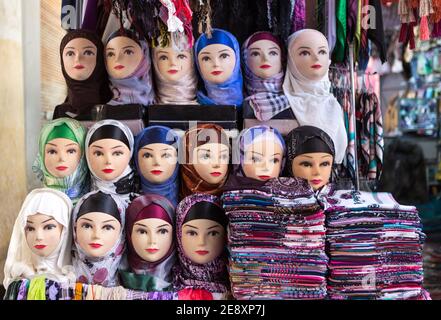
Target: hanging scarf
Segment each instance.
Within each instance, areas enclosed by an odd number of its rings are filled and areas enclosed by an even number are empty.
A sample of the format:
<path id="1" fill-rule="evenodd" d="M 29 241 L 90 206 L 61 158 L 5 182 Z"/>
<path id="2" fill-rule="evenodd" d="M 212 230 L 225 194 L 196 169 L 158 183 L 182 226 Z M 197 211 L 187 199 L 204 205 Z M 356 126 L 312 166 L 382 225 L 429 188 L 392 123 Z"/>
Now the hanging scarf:
<path id="1" fill-rule="evenodd" d="M 335 10 L 336 9 L 335 15 L 336 17 L 336 23 L 337 37 L 334 49 L 332 53 L 334 62 L 342 62 L 345 60 L 346 50 L 347 28 L 347 14 L 346 10 L 347 6 L 347 0 L 336 0 Z"/>
<path id="2" fill-rule="evenodd" d="M 38 276 L 40 277 L 33 278 L 30 282 L 30 283 L 27 295 L 27 300 L 46 300 L 46 286 L 45 282 L 46 278 L 43 276 Z"/>
<path id="3" fill-rule="evenodd" d="M 64 193 L 72 200 L 74 205 L 80 197 L 89 191 L 89 182 L 88 169 L 84 155 L 85 152 L 84 141 L 86 134 L 85 128 L 76 120 L 69 118 L 59 118 L 44 125 L 40 132 L 39 143 L 39 152 L 32 168 L 34 172 L 41 181 L 43 181 L 44 186 L 55 189 Z M 75 139 L 73 141 L 79 144 L 81 153 L 81 158 L 75 171 L 69 176 L 62 178 L 58 178 L 49 173 L 44 165 L 45 145 L 49 142 L 49 138 L 57 128 L 64 125 L 68 127 L 69 131 L 69 136 L 74 136 L 69 140 Z M 51 140 L 57 138 L 70 138 L 65 135 L 59 135 L 61 136 L 52 137 Z"/>
<path id="4" fill-rule="evenodd" d="M 121 175 L 113 180 L 109 181 L 103 180 L 100 178 L 91 170 L 92 190 L 100 190 L 107 193 L 117 194 L 119 196 L 128 204 L 130 201 L 130 197 L 134 189 L 134 171 L 129 163 Z M 134 147 L 134 138 L 132 133 L 128 127 L 119 121 L 109 119 L 107 120 L 103 120 L 96 123 L 90 128 L 86 136 L 85 145 L 86 150 L 88 149 L 91 143 L 90 142 L 91 138 L 97 130 L 104 126 L 114 126 L 116 131 L 118 130 L 122 131 L 129 144 L 129 148 L 132 158 Z M 86 160 L 89 168 L 91 168 L 90 161 L 87 150 L 86 152 Z"/>
<path id="5" fill-rule="evenodd" d="M 240 49 L 238 41 L 232 34 L 227 31 L 219 29 L 213 29 L 212 34 L 212 38 L 209 39 L 206 34 L 202 34 L 197 41 L 195 45 L 195 60 L 199 73 L 201 73 L 198 60 L 198 55 L 202 49 L 209 45 L 216 44 L 226 45 L 235 51 L 235 66 L 232 74 L 228 80 L 221 84 L 213 84 L 203 78 L 205 90 L 199 91 L 197 95 L 199 103 L 203 105 L 235 105 L 239 108 L 241 108 L 243 97 L 242 87 L 243 83 L 240 62 Z"/>
<path id="6" fill-rule="evenodd" d="M 186 217 L 192 207 L 198 203 L 203 202 L 207 202 L 220 207 L 217 197 L 210 195 L 194 194 L 181 201 L 176 211 L 176 222 L 177 246 L 179 263 L 174 270 L 175 281 L 174 285 L 179 290 L 186 288 L 203 289 L 216 293 L 228 291 L 227 261 L 225 252 L 212 261 L 202 265 L 191 261 L 185 255 L 182 243 L 182 227 Z"/>
<path id="7" fill-rule="evenodd" d="M 310 126 L 302 126 L 298 127 L 290 132 L 287 138 L 287 149 L 288 167 L 287 165 L 288 172 L 291 177 L 295 177 L 292 171 L 292 164 L 295 158 L 300 155 L 307 153 L 314 153 L 321 152 L 331 154 L 335 159 L 335 151 L 334 144 L 332 140 L 327 133 L 320 129 L 316 127 Z"/>
<path id="8" fill-rule="evenodd" d="M 158 143 L 170 145 L 178 149 L 179 139 L 172 129 L 161 126 L 151 126 L 146 128 L 137 135 L 135 141 L 135 152 L 134 159 L 137 171 L 140 177 L 142 189 L 144 194 L 155 194 L 160 195 L 166 198 L 176 207 L 178 202 L 178 198 L 179 182 L 178 178 L 179 172 L 179 163 L 176 163 L 176 167 L 171 177 L 164 182 L 159 184 L 148 181 L 141 172 L 138 160 L 138 153 L 141 148 L 149 144 Z"/>
<path id="9" fill-rule="evenodd" d="M 305 0 L 295 0 L 295 5 L 293 9 L 293 17 L 291 29 L 291 32 L 295 32 L 304 29 L 306 26 L 306 5 Z"/>
<path id="10" fill-rule="evenodd" d="M 48 188 L 39 188 L 30 192 L 24 201 L 20 211 L 16 219 L 13 229 L 4 269 L 4 287 L 7 289 L 10 284 L 17 279 L 26 278 L 30 279 L 37 275 L 45 275 L 48 279 L 52 279 L 61 282 L 67 282 L 72 280 L 71 269 L 71 242 L 70 219 L 72 208 L 71 200 L 62 192 Z M 59 242 L 55 250 L 47 257 L 42 257 L 33 253 L 27 244 L 25 230 L 28 217 L 36 214 L 39 213 L 53 217 L 59 223 L 63 226 Z"/>
<path id="11" fill-rule="evenodd" d="M 197 192 L 215 195 L 220 195 L 222 191 L 222 187 L 227 179 L 228 173 L 222 181 L 217 184 L 211 184 L 202 179 L 196 171 L 192 163 L 188 163 L 192 157 L 193 151 L 196 148 L 207 143 L 214 143 L 225 144 L 229 147 L 229 142 L 228 137 L 225 132 L 220 126 L 213 124 L 202 124 L 188 130 L 185 134 L 183 140 L 183 149 L 185 153 L 186 159 L 185 163 L 181 164 L 181 189 L 180 196 L 183 198 Z M 212 132 L 216 133 L 215 142 L 208 139 L 199 141 L 201 137 L 213 138 Z"/>
<path id="12" fill-rule="evenodd" d="M 330 52 L 332 52 L 334 49 L 336 42 L 337 35 L 336 26 L 336 16 L 335 14 L 336 10 L 335 8 L 336 4 L 336 0 L 328 0 L 327 3 L 327 16 L 328 20 L 327 31 L 327 37 L 329 45 Z"/>
<path id="13" fill-rule="evenodd" d="M 280 173 L 281 171 L 282 173 L 284 164 L 285 156 L 285 143 L 283 137 L 277 129 L 269 127 L 270 126 L 261 125 L 248 128 L 242 131 L 237 140 L 237 144 L 235 147 L 235 152 L 233 155 L 233 161 L 234 167 L 233 174 L 241 177 L 245 177 L 244 173 L 243 168 L 245 153 L 246 149 L 252 144 L 262 140 L 268 140 L 280 145 L 282 150 L 282 160 Z"/>
<path id="14" fill-rule="evenodd" d="M 118 286 L 117 271 L 120 264 L 125 247 L 125 205 L 117 195 L 101 191 L 92 191 L 81 198 L 73 210 L 72 219 L 73 238 L 74 242 L 72 248 L 72 259 L 77 278 L 77 282 L 88 284 L 99 284 L 105 287 Z M 81 215 L 90 212 L 102 212 L 116 218 L 121 223 L 121 230 L 118 239 L 114 245 L 104 257 L 90 257 L 78 244 L 76 232 L 76 224 L 81 209 Z M 116 206 L 118 212 L 111 212 L 108 208 Z"/>
<path id="15" fill-rule="evenodd" d="M 332 139 L 334 143 L 336 151 L 336 163 L 340 164 L 345 157 L 347 144 L 347 136 L 342 109 L 335 97 L 330 92 L 331 84 L 328 77 L 328 72 L 320 81 L 314 81 L 310 80 L 300 73 L 295 64 L 292 55 L 289 55 L 287 72 L 283 86 L 285 94 L 290 102 L 291 107 L 300 125 L 309 125 L 318 127 L 326 132 Z M 296 40 L 302 33 L 314 31 L 310 29 L 304 29 L 290 36 L 288 44 L 289 52 L 291 52 Z M 315 31 L 318 36 L 324 37 L 321 33 Z"/>
<path id="16" fill-rule="evenodd" d="M 153 49 L 153 61 L 156 89 L 156 102 L 159 104 L 197 104 L 196 98 L 198 81 L 197 75 L 194 66 L 193 53 L 190 49 L 190 59 L 192 59 L 192 63 L 191 70 L 180 79 L 176 81 L 171 81 L 164 78 L 159 71 L 158 64 L 158 53 L 161 49 L 161 47 L 157 47 Z"/>
<path id="17" fill-rule="evenodd" d="M 143 58 L 133 73 L 127 77 L 122 79 L 117 79 L 110 76 L 111 85 L 111 89 L 113 93 L 113 99 L 107 104 L 113 105 L 140 104 L 144 106 L 147 106 L 152 104 L 154 100 L 154 93 L 152 83 L 151 61 L 150 57 L 149 48 L 146 42 L 137 39 L 130 31 L 126 30 L 122 31 L 118 30 L 112 34 L 106 42 L 107 45 L 113 38 L 120 36 L 127 37 L 138 43 L 143 52 Z"/>
<path id="18" fill-rule="evenodd" d="M 269 40 L 276 44 L 280 49 L 282 56 L 281 58 L 284 63 L 284 57 L 283 46 L 279 39 L 268 32 L 257 32 L 250 36 L 244 43 L 242 48 L 243 62 L 245 74 L 245 86 L 248 96 L 245 100 L 249 102 L 250 106 L 253 108 L 256 118 L 261 121 L 268 121 L 276 115 L 290 107 L 289 102 L 285 95 L 283 93 L 283 88 L 284 70 L 275 75 L 268 79 L 264 79 L 254 74 L 250 69 L 247 64 L 249 52 L 249 47 L 255 42 L 261 40 Z"/>
<path id="19" fill-rule="evenodd" d="M 93 106 L 106 103 L 110 100 L 111 94 L 108 85 L 108 78 L 105 67 L 104 58 L 104 50 L 102 42 L 95 33 L 85 30 L 71 30 L 63 38 L 60 45 L 61 69 L 67 85 L 68 93 L 66 100 L 67 101 L 61 105 L 67 107 L 67 112 L 71 113 L 75 116 L 81 114 L 88 114 Z M 78 38 L 84 38 L 92 42 L 97 47 L 96 63 L 96 67 L 88 79 L 84 80 L 75 80 L 69 77 L 64 67 L 63 56 L 63 51 L 66 45 L 72 40 Z"/>
<path id="20" fill-rule="evenodd" d="M 136 277 L 136 275 L 148 275 L 150 282 L 153 282 L 151 290 L 142 289 L 145 291 L 161 291 L 170 287 L 171 283 L 171 270 L 175 263 L 175 242 L 173 241 L 168 251 L 163 258 L 155 262 L 149 262 L 144 260 L 137 254 L 133 245 L 131 237 L 134 225 L 138 221 L 145 219 L 154 218 L 160 219 L 172 225 L 174 233 L 175 215 L 175 210 L 173 205 L 165 198 L 161 196 L 150 194 L 145 194 L 135 199 L 127 209 L 127 216 L 126 229 L 128 245 L 128 263 L 131 269 L 135 274 L 125 274 L 127 280 L 133 284 L 135 284 L 143 279 L 145 283 L 145 277 Z M 157 208 L 152 208 L 153 204 Z"/>

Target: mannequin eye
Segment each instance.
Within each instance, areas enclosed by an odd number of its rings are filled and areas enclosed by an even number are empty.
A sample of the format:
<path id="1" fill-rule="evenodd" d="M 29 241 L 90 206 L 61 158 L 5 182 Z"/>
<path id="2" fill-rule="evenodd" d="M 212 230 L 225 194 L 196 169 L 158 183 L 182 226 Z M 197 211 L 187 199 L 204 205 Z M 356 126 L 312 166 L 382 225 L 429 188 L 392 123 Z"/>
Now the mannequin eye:
<path id="1" fill-rule="evenodd" d="M 162 228 L 158 230 L 157 233 L 163 235 L 169 233 L 169 231 L 167 229 L 163 228 Z"/>
<path id="2" fill-rule="evenodd" d="M 52 230 L 57 228 L 57 226 L 53 224 L 47 224 L 49 225 L 45 225 L 43 229 L 46 230 Z"/>
<path id="3" fill-rule="evenodd" d="M 224 160 L 228 160 L 229 159 L 229 155 L 224 153 L 224 154 L 221 155 L 221 159 Z"/>
<path id="4" fill-rule="evenodd" d="M 25 229 L 26 232 L 31 232 L 35 230 L 35 228 L 31 226 L 26 226 Z"/>
<path id="5" fill-rule="evenodd" d="M 260 157 L 252 156 L 252 159 L 251 157 L 252 162 L 256 163 L 257 162 L 261 162 L 262 160 Z"/>
<path id="6" fill-rule="evenodd" d="M 93 226 L 89 223 L 85 222 L 81 224 L 81 228 L 86 229 L 91 229 L 92 227 Z"/>
<path id="7" fill-rule="evenodd" d="M 200 158 L 206 160 L 210 159 L 210 154 L 208 153 L 204 153 L 200 155 Z"/>
<path id="8" fill-rule="evenodd" d="M 159 58 L 160 61 L 164 61 L 169 59 L 168 58 L 167 55 L 160 55 Z"/>
<path id="9" fill-rule="evenodd" d="M 275 165 L 276 164 L 280 162 L 280 159 L 277 158 L 273 158 L 275 159 L 272 159 L 272 161 Z"/>
<path id="10" fill-rule="evenodd" d="M 111 57 L 115 56 L 114 52 L 110 51 L 108 53 L 107 51 L 106 57 Z"/>
<path id="11" fill-rule="evenodd" d="M 201 60 L 204 62 L 208 62 L 210 59 L 210 57 L 206 56 L 204 56 L 204 58 L 203 56 Z"/>
<path id="12" fill-rule="evenodd" d="M 220 56 L 220 58 L 225 59 L 231 56 L 227 53 L 222 53 Z"/>
<path id="13" fill-rule="evenodd" d="M 122 151 L 115 151 L 111 154 L 114 156 L 120 156 L 124 154 Z"/>
<path id="14" fill-rule="evenodd" d="M 140 228 L 136 230 L 137 233 L 143 235 L 148 233 L 145 229 L 141 228 Z"/>
<path id="15" fill-rule="evenodd" d="M 220 232 L 218 231 L 213 231 L 215 230 L 208 232 L 208 235 L 210 235 L 214 237 L 220 235 Z"/>
<path id="16" fill-rule="evenodd" d="M 324 167 L 330 166 L 331 165 L 329 161 L 327 161 L 320 164 L 320 165 Z"/>
<path id="17" fill-rule="evenodd" d="M 301 162 L 300 165 L 306 167 L 312 167 L 312 164 L 310 162 L 304 161 L 305 162 Z"/>
<path id="18" fill-rule="evenodd" d="M 105 225 L 101 228 L 107 231 L 115 230 L 115 229 L 112 225 L 108 224 Z"/>
<path id="19" fill-rule="evenodd" d="M 71 50 L 70 50 L 66 52 L 65 55 L 71 57 L 75 55 L 75 52 Z"/>
<path id="20" fill-rule="evenodd" d="M 67 152 L 69 154 L 73 154 L 77 153 L 77 150 L 75 149 L 68 149 Z"/>
<path id="21" fill-rule="evenodd" d="M 260 56 L 260 52 L 258 51 L 252 51 L 250 54 L 250 56 L 255 57 Z"/>
<path id="22" fill-rule="evenodd" d="M 278 56 L 279 54 L 277 51 L 273 50 L 269 52 L 269 55 L 272 56 Z"/>
<path id="23" fill-rule="evenodd" d="M 84 50 L 84 55 L 89 56 L 93 56 L 96 54 L 91 50 L 86 50 L 85 52 Z"/>
<path id="24" fill-rule="evenodd" d="M 306 56 L 310 55 L 310 52 L 306 50 L 302 50 L 304 51 L 301 51 L 299 55 L 302 56 Z"/>
<path id="25" fill-rule="evenodd" d="M 49 149 L 47 152 L 47 154 L 53 155 L 57 154 L 57 151 L 54 149 Z"/>
<path id="26" fill-rule="evenodd" d="M 164 153 L 164 155 L 163 153 L 161 157 L 164 158 L 170 158 L 173 156 L 169 153 Z"/>
<path id="27" fill-rule="evenodd" d="M 142 157 L 148 159 L 148 158 L 152 158 L 153 156 L 151 153 L 147 152 L 143 154 Z"/>
<path id="28" fill-rule="evenodd" d="M 319 54 L 323 55 L 327 55 L 327 51 L 325 50 L 321 50 L 320 49 Z"/>
<path id="29" fill-rule="evenodd" d="M 184 54 L 180 54 L 176 57 L 179 59 L 183 59 L 181 60 L 186 59 L 187 59 L 187 56 Z"/>
<path id="30" fill-rule="evenodd" d="M 98 157 L 103 155 L 103 153 L 101 151 L 97 150 L 93 152 L 93 156 L 94 155 Z"/>
<path id="31" fill-rule="evenodd" d="M 134 51 L 130 49 L 127 49 L 123 52 L 128 55 L 133 55 L 134 53 Z"/>
<path id="32" fill-rule="evenodd" d="M 187 235 L 192 236 L 197 236 L 197 232 L 193 230 L 190 230 L 186 232 Z"/>

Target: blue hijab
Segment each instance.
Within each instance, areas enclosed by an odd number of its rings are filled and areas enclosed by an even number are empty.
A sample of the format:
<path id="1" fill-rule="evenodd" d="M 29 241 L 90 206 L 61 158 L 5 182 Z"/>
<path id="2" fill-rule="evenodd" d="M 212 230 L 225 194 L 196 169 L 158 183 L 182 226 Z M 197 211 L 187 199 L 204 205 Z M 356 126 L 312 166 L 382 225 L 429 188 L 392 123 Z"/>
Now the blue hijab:
<path id="1" fill-rule="evenodd" d="M 203 79 L 205 88 L 205 90 L 199 90 L 197 96 L 199 104 L 206 105 L 220 105 L 218 104 L 235 105 L 240 108 L 241 108 L 243 100 L 243 79 L 241 71 L 240 56 L 240 48 L 237 39 L 230 33 L 221 29 L 213 29 L 212 34 L 212 38 L 208 39 L 205 33 L 200 36 L 195 45 L 195 57 L 196 63 L 199 73 L 201 73 L 198 59 L 198 55 L 202 49 L 209 45 L 216 44 L 220 44 L 225 45 L 234 50 L 236 62 L 232 75 L 227 81 L 221 84 L 213 84 Z"/>
<path id="2" fill-rule="evenodd" d="M 138 174 L 140 175 L 142 189 L 144 194 L 150 193 L 160 195 L 166 198 L 176 207 L 178 202 L 179 182 L 178 183 L 179 164 L 177 164 L 172 176 L 164 182 L 159 184 L 150 182 L 142 175 L 138 161 L 138 153 L 141 148 L 147 145 L 155 143 L 160 143 L 170 145 L 177 148 L 179 140 L 178 136 L 170 128 L 162 126 L 151 126 L 146 128 L 137 135 L 135 139 L 135 145 L 134 149 L 135 151 L 134 158 Z"/>

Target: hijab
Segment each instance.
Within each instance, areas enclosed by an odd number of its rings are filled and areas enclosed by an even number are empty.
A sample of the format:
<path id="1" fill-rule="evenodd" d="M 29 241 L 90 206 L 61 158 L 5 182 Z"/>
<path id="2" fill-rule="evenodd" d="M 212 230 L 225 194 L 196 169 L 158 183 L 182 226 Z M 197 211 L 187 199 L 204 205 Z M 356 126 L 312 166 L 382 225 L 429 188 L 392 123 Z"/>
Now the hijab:
<path id="1" fill-rule="evenodd" d="M 72 216 L 73 235 L 74 243 L 72 248 L 73 254 L 73 264 L 77 278 L 77 282 L 89 284 L 99 284 L 105 287 L 112 287 L 118 285 L 117 273 L 125 247 L 125 205 L 119 197 L 113 194 L 97 190 L 89 193 L 82 197 L 75 207 Z M 109 215 L 117 219 L 121 225 L 121 229 L 119 237 L 114 245 L 104 257 L 91 257 L 78 245 L 76 230 L 76 222 L 81 216 L 91 212 L 101 212 Z"/>
<path id="2" fill-rule="evenodd" d="M 261 121 L 268 121 L 276 115 L 290 107 L 289 101 L 284 94 L 282 88 L 285 72 L 283 69 L 277 74 L 269 78 L 265 79 L 258 76 L 253 73 L 247 64 L 248 58 L 250 51 L 249 49 L 253 43 L 262 40 L 267 40 L 272 42 L 280 48 L 282 64 L 284 64 L 286 59 L 282 42 L 275 36 L 269 32 L 264 31 L 262 32 L 257 32 L 250 36 L 244 43 L 242 47 L 242 51 L 245 80 L 245 88 L 248 95 L 245 99 L 250 105 L 253 108 L 256 118 Z"/>
<path id="3" fill-rule="evenodd" d="M 108 82 L 108 76 L 106 72 L 104 58 L 104 50 L 103 43 L 95 33 L 87 30 L 71 30 L 63 38 L 60 45 L 61 69 L 67 85 L 68 93 L 65 103 L 62 105 L 68 105 L 68 110 L 67 111 L 75 115 L 84 114 L 88 114 L 93 106 L 107 103 L 111 97 Z M 75 80 L 69 77 L 64 67 L 63 56 L 64 49 L 68 43 L 77 38 L 84 38 L 92 42 L 97 47 L 96 65 L 94 70 L 88 79 L 84 80 Z"/>
<path id="4" fill-rule="evenodd" d="M 139 133 L 136 137 L 134 151 L 135 149 L 134 159 L 137 171 L 140 177 L 142 190 L 145 195 L 147 193 L 160 195 L 166 198 L 176 207 L 178 202 L 179 179 L 179 163 L 176 163 L 176 167 L 171 177 L 164 182 L 159 184 L 148 181 L 142 174 L 140 168 L 138 160 L 138 153 L 141 148 L 149 144 L 158 143 L 170 145 L 177 149 L 178 147 L 179 139 L 172 129 L 162 126 L 150 126 Z"/>
<path id="5" fill-rule="evenodd" d="M 32 168 L 39 178 L 43 183 L 45 187 L 56 189 L 66 194 L 75 204 L 81 196 L 89 191 L 89 182 L 88 169 L 84 155 L 85 151 L 84 142 L 86 134 L 85 128 L 76 120 L 69 118 L 58 118 L 47 123 L 40 131 L 39 144 L 39 152 Z M 45 151 L 45 147 L 48 142 L 57 138 L 63 138 L 68 139 L 79 144 L 81 155 L 79 163 L 75 171 L 69 176 L 62 178 L 58 178 L 49 173 L 44 163 Z"/>
<path id="6" fill-rule="evenodd" d="M 4 285 L 5 289 L 14 281 L 22 278 L 26 278 L 30 279 L 37 275 L 44 275 L 49 279 L 54 280 L 59 282 L 72 281 L 70 273 L 72 272 L 71 259 L 71 237 L 70 220 L 72 209 L 72 203 L 68 196 L 62 192 L 49 188 L 39 188 L 34 190 L 29 193 L 23 203 L 14 225 L 6 259 L 4 270 Z M 53 217 L 63 228 L 61 234 L 59 243 L 55 250 L 47 257 L 42 257 L 33 253 L 26 242 L 26 238 L 25 229 L 28 217 L 39 213 Z"/>
<path id="7" fill-rule="evenodd" d="M 107 120 L 103 120 L 96 123 L 90 128 L 86 136 L 85 145 L 86 149 L 95 141 L 103 139 L 114 139 L 119 140 L 125 144 L 129 148 L 131 156 L 133 156 L 134 144 L 133 134 L 128 127 L 119 121 L 109 119 Z M 134 171 L 129 163 L 121 175 L 113 180 L 109 181 L 101 180 L 91 169 L 92 186 L 92 190 L 100 190 L 107 193 L 117 194 L 128 204 L 130 201 L 130 197 L 134 189 Z M 91 167 L 90 161 L 87 150 L 86 152 L 86 158 L 89 169 Z"/>
<path id="8" fill-rule="evenodd" d="M 197 95 L 199 103 L 203 105 L 219 105 L 223 104 L 230 105 L 235 105 L 241 109 L 243 98 L 243 94 L 242 90 L 243 82 L 240 63 L 240 48 L 237 39 L 230 33 L 224 30 L 214 28 L 212 32 L 212 36 L 210 40 L 206 34 L 202 34 L 197 41 L 195 45 L 195 61 L 200 75 L 201 72 L 198 60 L 198 55 L 206 46 L 214 44 L 221 44 L 230 47 L 235 53 L 235 65 L 232 74 L 228 80 L 221 84 L 215 84 L 203 79 L 204 85 L 204 89 L 199 91 Z"/>
<path id="9" fill-rule="evenodd" d="M 181 201 L 176 210 L 176 226 L 178 258 L 179 262 L 175 269 L 175 287 L 179 290 L 186 288 L 204 289 L 212 292 L 227 292 L 229 284 L 228 278 L 227 267 L 228 260 L 226 255 L 226 251 L 214 260 L 205 264 L 197 264 L 185 256 L 181 238 L 183 224 L 195 219 L 209 219 L 219 223 L 224 227 L 226 233 L 227 225 L 227 218 L 224 211 L 219 204 L 219 199 L 215 196 L 203 194 L 194 194 Z"/>
<path id="10" fill-rule="evenodd" d="M 314 81 L 307 78 L 299 71 L 294 62 L 293 56 L 289 53 L 287 71 L 283 86 L 284 92 L 290 103 L 291 107 L 300 126 L 304 126 L 308 125 L 317 127 L 323 130 L 332 138 L 335 148 L 335 160 L 338 164 L 342 162 L 345 156 L 348 141 L 342 108 L 336 99 L 330 92 L 331 84 L 329 80 L 328 73 L 319 81 Z M 297 38 L 304 32 L 311 32 L 310 28 L 294 32 L 288 39 L 288 51 L 291 53 Z"/>
<path id="11" fill-rule="evenodd" d="M 140 104 L 144 106 L 151 105 L 154 99 L 154 93 L 152 83 L 152 79 L 151 62 L 149 48 L 147 42 L 138 39 L 131 31 L 127 30 L 122 31 L 118 30 L 112 34 L 106 42 L 107 45 L 112 39 L 120 36 L 127 37 L 135 41 L 141 48 L 143 52 L 143 58 L 134 72 L 126 78 L 118 79 L 110 77 L 111 86 L 110 86 L 113 93 L 113 99 L 107 104 L 113 105 Z"/>
<path id="12" fill-rule="evenodd" d="M 183 151 L 185 152 L 186 160 L 181 166 L 181 191 L 180 193 L 182 198 L 197 192 L 216 195 L 220 195 L 222 191 L 222 187 L 227 179 L 228 173 L 221 182 L 214 184 L 209 183 L 202 179 L 195 169 L 193 164 L 187 162 L 191 161 L 194 149 L 208 143 L 216 143 L 223 144 L 230 148 L 228 137 L 225 132 L 220 126 L 213 124 L 202 124 L 190 129 L 185 133 L 183 140 Z"/>
<path id="13" fill-rule="evenodd" d="M 138 221 L 145 219 L 154 218 L 160 219 L 172 225 L 174 233 L 175 223 L 175 208 L 167 199 L 158 195 L 146 194 L 140 196 L 133 200 L 127 210 L 127 216 L 126 229 L 128 245 L 128 263 L 132 271 L 137 274 L 146 274 L 152 276 L 155 280 L 157 289 L 161 290 L 169 287 L 172 281 L 171 276 L 171 271 L 176 259 L 175 252 L 175 241 L 173 240 L 169 249 L 165 256 L 158 261 L 154 262 L 149 262 L 142 259 L 136 252 L 133 246 L 131 235 L 133 230 L 134 224 Z"/>

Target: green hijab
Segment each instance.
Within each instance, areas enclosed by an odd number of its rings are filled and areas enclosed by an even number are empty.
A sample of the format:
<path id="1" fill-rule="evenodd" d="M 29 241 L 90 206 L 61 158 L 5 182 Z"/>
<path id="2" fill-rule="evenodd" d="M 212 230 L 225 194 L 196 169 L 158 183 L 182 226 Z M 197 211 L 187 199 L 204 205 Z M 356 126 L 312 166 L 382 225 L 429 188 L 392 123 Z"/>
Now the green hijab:
<path id="1" fill-rule="evenodd" d="M 85 158 L 85 149 L 84 144 L 86 133 L 86 129 L 76 120 L 69 118 L 58 118 L 47 123 L 41 130 L 39 140 L 39 152 L 33 166 L 33 170 L 46 187 L 55 189 L 65 193 L 75 204 L 80 197 L 89 191 L 89 180 L 88 169 Z M 81 152 L 81 157 L 77 169 L 69 176 L 62 178 L 55 177 L 47 171 L 44 163 L 45 145 L 50 141 L 57 138 L 63 138 L 71 140 L 79 144 Z"/>

